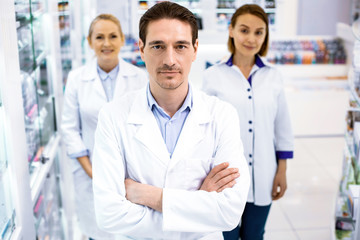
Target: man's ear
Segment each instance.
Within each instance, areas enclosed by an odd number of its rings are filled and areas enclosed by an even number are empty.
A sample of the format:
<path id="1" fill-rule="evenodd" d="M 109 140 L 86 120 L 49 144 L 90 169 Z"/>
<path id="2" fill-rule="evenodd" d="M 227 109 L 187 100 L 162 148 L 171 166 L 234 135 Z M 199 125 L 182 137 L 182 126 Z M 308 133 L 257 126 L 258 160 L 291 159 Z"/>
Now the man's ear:
<path id="1" fill-rule="evenodd" d="M 144 51 L 145 45 L 141 39 L 139 39 L 139 50 L 141 55 L 141 59 L 145 62 L 144 57 Z"/>
<path id="2" fill-rule="evenodd" d="M 195 61 L 196 59 L 197 54 L 198 50 L 199 43 L 197 38 L 196 40 L 193 47 L 194 47 L 194 55 L 192 61 Z"/>

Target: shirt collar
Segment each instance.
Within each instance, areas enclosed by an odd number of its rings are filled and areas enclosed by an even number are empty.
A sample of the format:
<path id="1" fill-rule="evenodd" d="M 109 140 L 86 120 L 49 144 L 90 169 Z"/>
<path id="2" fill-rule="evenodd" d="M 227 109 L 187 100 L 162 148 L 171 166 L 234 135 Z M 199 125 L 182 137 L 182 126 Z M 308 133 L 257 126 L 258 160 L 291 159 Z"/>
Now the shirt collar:
<path id="1" fill-rule="evenodd" d="M 107 73 L 100 68 L 98 64 L 97 65 L 97 71 L 101 80 L 104 81 L 109 77 L 113 80 L 116 79 L 117 76 L 119 71 L 119 65 L 118 65 L 108 73 Z"/>
<path id="2" fill-rule="evenodd" d="M 189 83 L 188 92 L 188 93 L 184 102 L 180 109 L 178 111 L 182 112 L 183 111 L 188 107 L 190 111 L 192 108 L 192 102 L 193 104 L 192 97 L 192 88 L 190 84 Z M 147 96 L 148 104 L 151 110 L 152 110 L 154 106 L 158 109 L 162 109 L 158 104 L 152 95 L 150 90 L 150 86 L 148 83 L 147 90 Z"/>
<path id="3" fill-rule="evenodd" d="M 259 56 L 260 55 L 255 55 L 255 61 L 256 67 L 257 65 L 260 69 L 261 68 L 266 66 L 263 61 Z M 225 62 L 225 64 L 231 67 L 232 65 L 233 67 L 233 54 L 232 54 L 229 59 Z"/>

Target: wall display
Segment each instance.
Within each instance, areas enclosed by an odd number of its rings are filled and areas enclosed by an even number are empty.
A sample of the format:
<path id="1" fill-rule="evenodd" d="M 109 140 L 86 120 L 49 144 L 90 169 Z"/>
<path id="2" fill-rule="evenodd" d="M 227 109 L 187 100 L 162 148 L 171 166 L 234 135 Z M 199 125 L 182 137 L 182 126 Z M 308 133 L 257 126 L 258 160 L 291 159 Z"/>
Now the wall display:
<path id="1" fill-rule="evenodd" d="M 350 23 L 352 23 L 359 19 L 360 19 L 360 0 L 352 0 L 351 12 L 351 16 Z"/>
<path id="2" fill-rule="evenodd" d="M 346 144 L 344 154 L 342 177 L 340 183 L 339 193 L 337 199 L 335 213 L 335 229 L 336 240 L 354 240 L 360 238 L 360 201 L 359 197 L 360 193 L 360 93 L 360 37 L 356 34 L 359 29 L 355 29 L 357 25 L 353 26 L 354 34 L 356 38 L 354 46 L 354 51 L 352 63 L 349 73 L 349 81 L 351 96 L 350 95 L 349 109 L 346 116 L 346 130 L 345 134 Z"/>
<path id="3" fill-rule="evenodd" d="M 272 63 L 279 64 L 345 64 L 347 56 L 341 39 L 310 39 L 308 40 L 275 40 L 271 41 L 269 52 L 267 56 L 268 61 Z"/>
<path id="4" fill-rule="evenodd" d="M 16 12 L 17 20 L 19 26 L 17 35 L 21 37 L 18 42 L 19 55 L 22 81 L 22 90 L 26 133 L 28 148 L 28 160 L 30 173 L 32 173 L 37 166 L 32 164 L 33 162 L 42 161 L 42 151 L 49 141 L 51 136 L 55 134 L 53 92 L 51 84 L 51 78 L 48 67 L 47 60 L 48 51 L 45 42 L 46 37 L 45 35 L 46 29 L 44 16 L 47 11 L 46 1 L 32 1 L 26 9 L 28 13 L 22 9 L 20 13 Z M 16 1 L 14 5 L 20 5 Z M 23 6 L 26 6 L 24 2 L 21 2 Z"/>
<path id="5" fill-rule="evenodd" d="M 70 17 L 70 5 L 69 1 L 65 1 L 59 0 L 58 4 L 59 24 L 61 51 L 62 70 L 63 80 L 64 86 L 66 83 L 67 77 L 72 67 L 71 49 L 70 38 L 70 31 L 71 33 L 70 22 L 71 18 Z"/>
<path id="6" fill-rule="evenodd" d="M 0 17 L 0 24 L 5 34 L 0 35 L 0 59 L 1 63 L 0 72 L 1 97 L 0 114 L 0 239 L 37 239 L 70 239 L 67 232 L 69 221 L 64 217 L 62 203 L 64 198 L 60 190 L 67 187 L 59 184 L 65 180 L 60 178 L 60 159 L 63 155 L 57 126 L 61 115 L 61 104 L 63 89 L 61 74 L 61 65 L 59 29 L 53 27 L 59 25 L 58 0 L 13 0 L 3 2 Z M 5 10 L 14 14 L 4 14 Z"/>
<path id="7" fill-rule="evenodd" d="M 202 1 L 198 0 L 174 0 L 171 2 L 175 2 L 182 6 L 186 7 L 187 8 L 194 13 L 194 14 L 197 18 L 197 21 L 199 29 L 201 29 L 203 28 L 202 17 L 202 10 L 200 2 Z M 150 0 L 139 0 L 138 3 L 138 13 L 140 16 L 148 9 L 155 5 L 155 4 L 160 1 Z"/>
<path id="8" fill-rule="evenodd" d="M 6 141 L 6 125 L 5 121 L 4 110 L 1 103 L 1 95 L 0 97 L 0 150 L 1 148 L 0 155 L 0 239 L 6 240 L 11 238 L 12 233 L 15 226 L 15 211 L 12 197 L 11 184 L 8 167 L 9 165 L 9 160 L 7 155 L 6 146 L 7 148 Z"/>

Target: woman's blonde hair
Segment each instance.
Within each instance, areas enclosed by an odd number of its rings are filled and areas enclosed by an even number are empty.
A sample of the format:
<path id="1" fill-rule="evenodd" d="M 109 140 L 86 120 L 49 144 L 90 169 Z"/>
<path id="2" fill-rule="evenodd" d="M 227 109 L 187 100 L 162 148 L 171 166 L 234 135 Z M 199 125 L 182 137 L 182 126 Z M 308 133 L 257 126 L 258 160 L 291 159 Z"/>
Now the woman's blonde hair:
<path id="1" fill-rule="evenodd" d="M 101 14 L 94 18 L 90 25 L 88 33 L 88 39 L 91 40 L 91 38 L 95 24 L 99 21 L 102 20 L 106 20 L 111 21 L 115 24 L 116 24 L 119 30 L 121 40 L 125 40 L 125 37 L 121 27 L 120 21 L 113 15 L 111 14 Z"/>

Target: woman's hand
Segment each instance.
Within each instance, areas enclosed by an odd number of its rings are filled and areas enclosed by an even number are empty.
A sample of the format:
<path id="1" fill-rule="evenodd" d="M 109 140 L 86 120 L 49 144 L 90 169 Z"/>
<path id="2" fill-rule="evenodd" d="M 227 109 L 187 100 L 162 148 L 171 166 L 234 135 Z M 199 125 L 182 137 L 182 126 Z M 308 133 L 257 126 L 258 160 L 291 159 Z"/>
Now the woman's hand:
<path id="1" fill-rule="evenodd" d="M 279 159 L 278 162 L 278 166 L 276 174 L 274 179 L 272 191 L 272 198 L 273 200 L 277 200 L 281 198 L 284 195 L 287 188 L 286 175 L 286 159 Z"/>
<path id="2" fill-rule="evenodd" d="M 81 156 L 83 157 L 78 157 L 77 159 L 84 170 L 88 176 L 92 179 L 92 165 L 90 160 L 88 156 Z"/>

